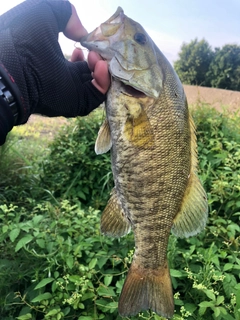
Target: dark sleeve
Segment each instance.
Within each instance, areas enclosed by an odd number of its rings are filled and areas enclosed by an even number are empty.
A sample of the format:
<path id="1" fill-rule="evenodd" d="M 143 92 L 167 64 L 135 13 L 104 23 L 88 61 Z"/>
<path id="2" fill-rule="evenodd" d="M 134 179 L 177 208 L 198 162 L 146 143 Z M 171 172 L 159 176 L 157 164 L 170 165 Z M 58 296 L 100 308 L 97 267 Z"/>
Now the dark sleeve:
<path id="1" fill-rule="evenodd" d="M 21 28 L 24 24 L 24 20 L 21 20 L 27 17 L 37 10 L 39 10 L 40 15 L 43 8 L 48 8 L 53 12 L 55 20 L 57 21 L 58 27 L 58 32 L 63 32 L 71 15 L 71 5 L 69 1 L 61 0 L 26 0 L 5 13 L 1 16 L 0 23 L 0 28 L 10 28 L 17 27 Z M 34 17 L 37 18 L 37 16 Z"/>
<path id="2" fill-rule="evenodd" d="M 3 98 L 4 97 L 0 96 L 0 146 L 4 144 L 6 140 L 6 135 L 7 137 L 8 132 L 12 130 L 14 122 L 13 120 L 13 116 L 10 110 L 9 106 Z"/>
<path id="3" fill-rule="evenodd" d="M 22 94 L 25 105 L 26 114 L 25 119 L 21 119 L 21 123 L 26 122 L 31 113 L 38 113 L 50 116 L 57 116 L 74 117 L 80 115 L 86 115 L 96 108 L 105 100 L 105 96 L 94 87 L 91 82 L 91 73 L 86 62 L 71 63 L 65 59 L 58 42 L 58 36 L 59 32 L 64 30 L 71 15 L 71 5 L 69 1 L 53 0 L 27 0 L 7 13 L 0 17 L 0 59 L 3 63 L 18 85 Z"/>

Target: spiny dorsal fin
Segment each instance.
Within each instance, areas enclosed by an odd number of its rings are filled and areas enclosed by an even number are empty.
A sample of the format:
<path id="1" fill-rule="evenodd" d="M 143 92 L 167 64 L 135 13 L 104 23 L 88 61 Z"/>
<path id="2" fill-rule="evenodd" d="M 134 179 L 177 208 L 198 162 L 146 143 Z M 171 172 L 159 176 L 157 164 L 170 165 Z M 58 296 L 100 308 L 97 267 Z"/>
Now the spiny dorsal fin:
<path id="1" fill-rule="evenodd" d="M 191 166 L 189 178 L 187 188 L 186 188 L 181 207 L 179 212 L 174 219 L 173 224 L 172 230 L 173 234 L 181 238 L 186 237 L 192 236 L 202 231 L 206 224 L 207 219 L 208 215 L 208 209 L 207 196 L 197 175 L 197 167 L 198 163 L 197 158 L 197 145 L 196 141 L 195 128 L 193 120 L 191 116 L 189 116 L 191 136 Z"/>
<path id="2" fill-rule="evenodd" d="M 111 196 L 106 207 L 103 212 L 101 218 L 101 232 L 106 235 L 112 237 L 120 237 L 125 235 L 130 232 L 131 228 L 130 222 L 129 221 L 125 216 L 124 212 L 119 203 L 116 192 L 115 187 L 112 191 Z"/>
<path id="3" fill-rule="evenodd" d="M 109 123 L 107 119 L 106 118 L 99 130 L 97 139 L 95 143 L 95 150 L 96 154 L 102 154 L 107 152 L 111 149 L 112 145 Z"/>

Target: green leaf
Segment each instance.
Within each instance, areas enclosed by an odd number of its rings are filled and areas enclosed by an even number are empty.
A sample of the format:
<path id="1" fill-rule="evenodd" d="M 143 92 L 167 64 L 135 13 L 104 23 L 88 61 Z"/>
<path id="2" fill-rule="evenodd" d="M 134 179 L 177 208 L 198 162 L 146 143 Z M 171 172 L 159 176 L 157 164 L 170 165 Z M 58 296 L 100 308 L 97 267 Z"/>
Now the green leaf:
<path id="1" fill-rule="evenodd" d="M 93 258 L 90 262 L 89 265 L 89 269 L 92 269 L 96 266 L 97 262 L 97 258 Z"/>
<path id="2" fill-rule="evenodd" d="M 40 222 L 41 221 L 45 218 L 44 217 L 43 215 L 39 215 L 35 216 L 32 220 L 33 222 L 33 224 L 38 226 L 38 225 Z"/>
<path id="3" fill-rule="evenodd" d="M 68 279 L 70 279 L 68 280 L 74 283 L 80 283 L 81 281 L 81 276 L 79 275 L 70 275 Z"/>
<path id="4" fill-rule="evenodd" d="M 36 297 L 30 301 L 32 302 L 35 303 L 33 302 L 38 302 L 43 300 L 47 300 L 51 298 L 52 298 L 52 294 L 48 292 L 41 294 Z"/>
<path id="5" fill-rule="evenodd" d="M 221 314 L 219 313 L 221 313 L 219 308 L 217 307 L 215 307 L 214 310 L 214 314 L 216 318 Z"/>
<path id="6" fill-rule="evenodd" d="M 184 276 L 182 272 L 178 270 L 172 269 L 170 269 L 170 275 L 173 277 L 183 277 Z"/>
<path id="7" fill-rule="evenodd" d="M 214 305 L 215 305 L 213 301 L 204 301 L 200 303 L 199 306 L 202 307 L 206 308 L 210 307 L 214 307 Z"/>
<path id="8" fill-rule="evenodd" d="M 114 276 L 105 276 L 104 279 L 104 283 L 106 287 L 107 285 L 107 287 L 111 284 L 113 277 Z"/>
<path id="9" fill-rule="evenodd" d="M 16 228 L 10 231 L 12 232 L 9 233 L 9 237 L 12 243 L 13 242 L 14 242 L 19 235 L 20 233 L 20 228 Z"/>
<path id="10" fill-rule="evenodd" d="M 50 316 L 52 316 L 58 314 L 60 312 L 60 308 L 56 309 L 53 309 L 46 314 L 45 317 Z"/>
<path id="11" fill-rule="evenodd" d="M 77 194 L 81 199 L 86 200 L 86 196 L 83 192 L 79 190 Z"/>
<path id="12" fill-rule="evenodd" d="M 185 303 L 184 306 L 185 310 L 188 311 L 192 314 L 197 308 L 197 306 L 195 304 L 191 303 Z"/>
<path id="13" fill-rule="evenodd" d="M 74 263 L 74 261 L 73 256 L 68 256 L 67 260 L 66 258 L 66 263 L 70 270 L 71 268 L 72 270 Z"/>
<path id="14" fill-rule="evenodd" d="M 234 275 L 226 273 L 225 276 L 225 278 L 223 280 L 223 287 L 227 297 L 230 298 L 232 293 L 235 293 L 236 291 L 235 287 L 237 283 L 236 278 L 235 279 Z"/>
<path id="15" fill-rule="evenodd" d="M 106 305 L 106 308 L 107 306 L 110 310 L 110 312 L 114 312 L 118 307 L 118 302 L 114 302 L 116 301 L 112 302 L 111 302 Z"/>
<path id="16" fill-rule="evenodd" d="M 108 259 L 108 257 L 103 257 L 99 258 L 97 263 L 100 269 L 102 268 L 107 261 Z"/>
<path id="17" fill-rule="evenodd" d="M 25 320 L 32 319 L 32 315 L 30 313 L 26 313 L 28 314 L 22 315 L 16 318 L 18 320 Z"/>
<path id="18" fill-rule="evenodd" d="M 99 297 L 100 296 L 108 297 L 112 297 L 116 296 L 116 294 L 114 290 L 116 288 L 112 287 L 106 287 L 102 285 L 101 285 L 98 290 Z"/>
<path id="19" fill-rule="evenodd" d="M 203 290 L 205 294 L 206 294 L 208 298 L 214 301 L 216 300 L 216 296 L 215 295 L 211 290 L 205 289 Z"/>
<path id="20" fill-rule="evenodd" d="M 202 307 L 200 306 L 199 310 L 199 314 L 200 316 L 204 315 L 204 314 L 206 311 L 207 307 Z M 181 317 L 181 319 L 182 319 L 182 318 Z"/>
<path id="21" fill-rule="evenodd" d="M 84 293 L 81 299 L 81 301 L 86 301 L 84 300 L 91 299 L 92 300 L 95 296 L 96 295 L 92 292 L 86 292 L 88 293 Z"/>
<path id="22" fill-rule="evenodd" d="M 42 280 L 41 280 L 34 289 L 35 290 L 39 289 L 40 288 L 45 287 L 45 286 L 55 280 L 53 279 L 55 278 L 46 278 Z"/>
<path id="23" fill-rule="evenodd" d="M 233 268 L 233 264 L 231 263 L 226 263 L 224 266 L 223 271 L 225 271 L 229 270 Z"/>
<path id="24" fill-rule="evenodd" d="M 237 309 L 240 309 L 240 290 L 238 290 L 236 294 L 236 305 Z"/>
<path id="25" fill-rule="evenodd" d="M 27 244 L 32 241 L 33 237 L 32 235 L 26 235 L 26 236 L 20 239 L 17 244 L 15 248 L 15 252 L 19 251 L 22 248 Z"/>
<path id="26" fill-rule="evenodd" d="M 222 304 L 224 300 L 224 296 L 218 296 L 216 300 L 216 305 L 218 305 Z"/>
<path id="27" fill-rule="evenodd" d="M 44 239 L 37 239 L 36 242 L 41 249 L 44 249 L 45 247 L 46 242 L 45 241 Z"/>
<path id="28" fill-rule="evenodd" d="M 2 232 L 3 234 L 7 232 L 8 231 L 8 227 L 9 226 L 6 225 L 2 226 Z"/>

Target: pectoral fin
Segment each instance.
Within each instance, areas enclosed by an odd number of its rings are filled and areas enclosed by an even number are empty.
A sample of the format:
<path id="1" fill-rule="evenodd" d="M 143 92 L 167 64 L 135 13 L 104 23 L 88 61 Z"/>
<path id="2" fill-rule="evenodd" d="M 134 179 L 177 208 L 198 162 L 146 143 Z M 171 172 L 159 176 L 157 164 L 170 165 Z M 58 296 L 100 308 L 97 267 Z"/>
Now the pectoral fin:
<path id="1" fill-rule="evenodd" d="M 197 148 L 195 130 L 194 124 L 192 119 L 190 116 L 191 143 L 191 168 L 187 187 L 183 198 L 181 207 L 179 212 L 174 218 L 172 230 L 173 234 L 181 238 L 186 237 L 192 236 L 202 231 L 206 224 L 208 215 L 208 207 L 207 196 L 198 177 L 196 173 L 197 169 Z"/>
<path id="2" fill-rule="evenodd" d="M 124 212 L 119 203 L 118 200 L 115 188 L 114 188 L 111 194 L 111 198 L 109 200 L 107 205 L 102 214 L 101 219 L 101 232 L 106 235 L 112 237 L 120 237 L 125 235 L 130 232 L 131 228 L 130 222 L 129 221 L 125 216 Z"/>
<path id="3" fill-rule="evenodd" d="M 99 130 L 97 139 L 95 143 L 95 150 L 96 154 L 102 154 L 107 152 L 111 149 L 112 145 L 111 137 L 110 133 L 110 129 L 108 120 L 106 119 L 103 123 Z"/>
<path id="4" fill-rule="evenodd" d="M 124 133 L 125 138 L 129 141 L 135 146 L 141 148 L 148 148 L 153 146 L 154 142 L 154 136 L 152 127 L 150 122 L 144 109 L 142 108 L 139 110 L 134 109 L 130 110 L 130 114 L 126 121 L 123 133 Z"/>

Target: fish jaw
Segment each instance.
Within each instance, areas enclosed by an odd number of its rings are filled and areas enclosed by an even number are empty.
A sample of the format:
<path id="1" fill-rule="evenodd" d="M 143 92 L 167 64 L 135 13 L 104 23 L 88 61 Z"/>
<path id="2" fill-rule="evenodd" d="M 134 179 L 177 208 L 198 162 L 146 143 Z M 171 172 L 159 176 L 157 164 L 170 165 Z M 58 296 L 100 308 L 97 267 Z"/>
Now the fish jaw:
<path id="1" fill-rule="evenodd" d="M 141 25 L 126 16 L 121 8 L 119 7 L 113 16 L 89 34 L 83 37 L 80 41 L 82 45 L 90 50 L 98 52 L 108 63 L 110 72 L 113 77 L 143 93 L 152 98 L 157 99 L 162 91 L 163 75 L 163 71 L 160 63 L 157 58 L 159 54 L 163 56 L 161 52 Z"/>
<path id="2" fill-rule="evenodd" d="M 82 45 L 90 50 L 96 51 L 98 53 L 105 59 L 109 61 L 113 58 L 115 54 L 115 50 L 112 50 L 112 46 L 114 42 L 119 41 L 119 37 L 122 29 L 125 15 L 122 8 L 118 6 L 117 10 L 107 21 L 103 23 L 89 34 L 83 37 L 80 41 Z"/>

